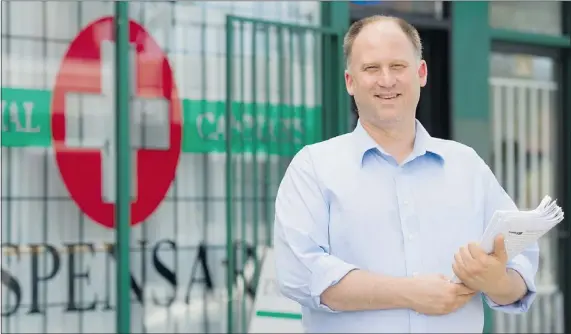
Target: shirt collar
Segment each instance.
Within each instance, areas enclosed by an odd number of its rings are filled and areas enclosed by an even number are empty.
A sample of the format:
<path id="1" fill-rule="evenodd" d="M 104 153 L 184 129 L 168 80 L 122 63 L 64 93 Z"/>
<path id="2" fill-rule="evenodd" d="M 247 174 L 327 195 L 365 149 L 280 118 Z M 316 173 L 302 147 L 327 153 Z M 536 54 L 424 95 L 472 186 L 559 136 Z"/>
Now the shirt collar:
<path id="1" fill-rule="evenodd" d="M 438 140 L 432 137 L 419 121 L 415 119 L 415 129 L 416 127 L 414 147 L 411 155 L 411 159 L 428 154 L 429 153 L 434 155 L 444 161 L 444 148 Z M 357 158 L 360 164 L 362 164 L 364 156 L 370 151 L 376 149 L 381 153 L 388 156 L 389 154 L 380 147 L 370 136 L 363 127 L 359 119 L 352 134 L 356 147 Z"/>

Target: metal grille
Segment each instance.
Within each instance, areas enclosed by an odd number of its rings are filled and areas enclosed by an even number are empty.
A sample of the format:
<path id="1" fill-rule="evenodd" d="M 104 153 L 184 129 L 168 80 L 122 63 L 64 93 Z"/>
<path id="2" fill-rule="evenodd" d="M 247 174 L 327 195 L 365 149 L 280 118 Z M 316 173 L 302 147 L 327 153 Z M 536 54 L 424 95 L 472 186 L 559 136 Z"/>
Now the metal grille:
<path id="1" fill-rule="evenodd" d="M 557 97 L 557 86 L 555 82 L 512 78 L 497 78 L 490 79 L 493 117 L 491 121 L 493 132 L 493 169 L 496 176 L 521 210 L 533 209 L 538 205 L 542 197 L 547 194 L 554 196 L 554 178 L 555 158 L 552 153 L 556 151 L 552 130 L 558 128 L 552 123 Z M 553 230 L 540 240 L 540 266 L 536 280 L 538 296 L 529 313 L 523 316 L 498 313 L 494 315 L 496 333 L 547 333 L 563 333 L 563 296 L 557 281 L 557 231 Z"/>
<path id="2" fill-rule="evenodd" d="M 321 62 L 321 40 L 328 49 L 340 52 L 342 34 L 329 29 L 237 17 L 228 17 L 226 29 L 227 47 L 226 117 L 229 136 L 226 149 L 226 192 L 229 198 L 226 204 L 228 243 L 238 245 L 234 254 L 229 254 L 228 258 L 235 259 L 230 266 L 230 273 L 235 269 L 245 278 L 237 282 L 235 295 L 233 288 L 234 284 L 228 284 L 228 295 L 236 296 L 235 301 L 230 304 L 229 312 L 238 316 L 229 319 L 229 331 L 246 332 L 252 311 L 253 295 L 248 293 L 246 279 L 259 271 L 260 267 L 255 254 L 263 253 L 264 246 L 271 246 L 275 195 L 282 177 L 294 154 L 305 145 L 320 140 L 324 136 L 322 125 L 324 121 L 319 103 L 325 94 L 340 95 L 339 87 L 328 85 L 326 78 L 322 87 L 317 78 L 322 78 Z M 333 57 L 332 67 L 342 71 L 342 57 Z M 244 131 L 245 124 L 253 124 L 251 131 Z M 251 275 L 246 275 L 249 264 Z M 230 104 L 230 100 L 239 102 Z"/>
<path id="3" fill-rule="evenodd" d="M 243 332 L 250 316 L 258 258 L 265 247 L 270 245 L 273 199 L 282 174 L 292 156 L 302 145 L 320 138 L 320 53 L 322 35 L 294 30 L 294 25 L 316 25 L 319 18 L 319 2 L 210 2 L 130 2 L 130 17 L 146 28 L 168 57 L 182 103 L 184 125 L 182 150 L 175 178 L 166 197 L 152 215 L 131 229 L 131 332 L 224 332 L 228 328 Z M 61 61 L 72 39 L 94 19 L 113 14 L 113 2 L 38 2 L 2 1 L 2 118 L 3 122 L 2 173 L 2 281 L 5 289 L 2 295 L 3 331 L 8 333 L 87 332 L 115 332 L 115 232 L 96 223 L 80 210 L 66 188 L 56 164 L 50 126 L 52 93 Z M 110 112 L 88 96 L 72 96 L 65 107 L 75 111 L 74 140 L 87 148 L 104 143 L 103 136 L 114 125 L 101 119 Z M 227 153 L 226 121 L 227 39 L 226 18 L 228 14 L 255 17 L 292 23 L 288 29 L 269 24 L 241 23 L 234 34 L 232 74 L 234 85 L 232 109 L 233 146 Z M 151 142 L 161 136 L 165 120 L 133 122 L 134 142 L 145 148 L 149 132 Z M 74 68 L 91 76 L 90 65 L 87 61 Z M 225 236 L 229 223 L 235 227 L 231 239 Z M 234 300 L 232 314 L 226 314 L 228 300 Z"/>
<path id="4" fill-rule="evenodd" d="M 111 4 L 79 3 L 72 12 L 57 2 L 15 2 L 2 2 L 2 118 L 3 122 L 2 173 L 2 280 L 3 284 L 2 305 L 2 330 L 7 333 L 42 332 L 65 332 L 93 330 L 107 332 L 115 331 L 112 313 L 104 310 L 114 308 L 112 272 L 103 265 L 89 269 L 94 262 L 105 263 L 110 260 L 103 241 L 114 241 L 114 230 L 106 230 L 103 239 L 95 240 L 87 236 L 97 233 L 97 227 L 76 207 L 63 186 L 55 162 L 49 138 L 49 96 L 60 61 L 72 36 L 78 32 L 78 28 L 98 16 L 112 14 Z M 93 282 L 105 282 L 107 289 L 97 289 L 98 297 L 93 298 Z M 85 271 L 89 271 L 89 277 L 81 277 Z M 102 313 L 93 313 L 91 307 Z M 111 317 L 97 316 L 108 313 Z M 88 246 L 83 244 L 98 241 Z"/>

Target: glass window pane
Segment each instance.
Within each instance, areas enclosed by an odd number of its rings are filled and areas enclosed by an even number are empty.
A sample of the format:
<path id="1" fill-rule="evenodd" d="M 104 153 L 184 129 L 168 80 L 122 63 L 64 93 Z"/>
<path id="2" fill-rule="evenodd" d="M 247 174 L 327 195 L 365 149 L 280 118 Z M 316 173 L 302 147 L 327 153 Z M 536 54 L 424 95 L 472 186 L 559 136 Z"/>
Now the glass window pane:
<path id="1" fill-rule="evenodd" d="M 542 57 L 525 54 L 515 54 L 497 53 L 495 52 L 491 54 L 490 63 L 490 73 L 492 77 L 530 79 L 544 81 L 555 81 L 555 64 L 553 59 L 548 57 Z"/>
<path id="2" fill-rule="evenodd" d="M 427 15 L 438 18 L 442 18 L 443 12 L 443 1 L 351 1 L 350 7 L 372 7 L 372 13 L 375 12 L 385 13 L 383 12 L 397 13 L 414 14 Z"/>
<path id="3" fill-rule="evenodd" d="M 491 27 L 496 28 L 514 30 L 524 32 L 555 35 L 562 35 L 562 5 L 561 1 L 533 1 L 525 2 L 495 1 L 489 3 L 489 18 Z"/>

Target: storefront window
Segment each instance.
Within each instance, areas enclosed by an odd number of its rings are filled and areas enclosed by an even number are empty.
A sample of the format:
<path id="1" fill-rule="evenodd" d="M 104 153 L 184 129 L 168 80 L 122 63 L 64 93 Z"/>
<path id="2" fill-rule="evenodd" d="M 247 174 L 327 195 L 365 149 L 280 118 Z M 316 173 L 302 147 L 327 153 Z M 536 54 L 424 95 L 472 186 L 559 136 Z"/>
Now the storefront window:
<path id="1" fill-rule="evenodd" d="M 383 13 L 392 14 L 400 13 L 403 14 L 417 14 L 430 16 L 441 19 L 443 15 L 443 1 L 351 1 L 350 7 L 374 7 L 376 11 Z"/>
<path id="2" fill-rule="evenodd" d="M 556 78 L 558 68 L 556 59 L 525 54 L 493 52 L 490 58 L 490 116 L 492 135 L 492 168 L 498 180 L 520 209 L 525 210 L 537 207 L 544 195 L 557 196 L 557 177 L 558 149 L 556 115 L 558 109 L 559 89 Z M 553 230 L 539 240 L 539 246 L 542 251 L 540 257 L 540 266 L 536 280 L 537 287 L 543 292 L 538 295 L 538 300 L 544 299 L 549 303 L 559 297 L 558 284 L 558 244 L 557 229 Z M 560 325 L 559 321 L 563 319 L 562 308 L 555 307 L 551 316 L 543 322 L 542 328 L 553 328 Z M 502 325 L 506 323 L 504 315 L 498 314 L 495 332 L 508 332 Z"/>
<path id="3" fill-rule="evenodd" d="M 489 20 L 491 27 L 496 28 L 514 30 L 522 32 L 555 35 L 562 35 L 562 1 L 535 1 L 523 2 L 495 1 L 489 3 Z"/>

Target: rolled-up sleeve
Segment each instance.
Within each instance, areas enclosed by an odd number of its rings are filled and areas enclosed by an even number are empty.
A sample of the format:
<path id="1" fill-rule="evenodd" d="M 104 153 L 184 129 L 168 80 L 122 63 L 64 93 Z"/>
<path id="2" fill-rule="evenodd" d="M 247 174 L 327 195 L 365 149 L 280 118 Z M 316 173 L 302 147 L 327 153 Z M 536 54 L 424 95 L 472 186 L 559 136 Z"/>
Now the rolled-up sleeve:
<path id="1" fill-rule="evenodd" d="M 276 258 L 276 271 L 278 283 L 282 294 L 305 307 L 332 312 L 336 312 L 320 302 L 320 296 L 329 287 L 337 283 L 348 273 L 357 267 L 329 254 L 328 230 L 329 220 L 329 206 L 316 175 L 308 147 L 304 147 L 294 158 L 288 167 L 277 192 L 275 207 L 274 238 L 274 250 Z"/>
<path id="2" fill-rule="evenodd" d="M 535 279 L 538 268 L 539 260 L 539 248 L 537 242 L 527 248 L 508 262 L 507 268 L 515 270 L 523 279 L 527 287 L 527 292 L 520 300 L 508 305 L 499 305 L 491 300 L 488 296 L 484 296 L 487 303 L 493 310 L 509 313 L 523 313 L 528 311 L 536 297 L 537 291 L 535 283 Z M 485 214 L 486 223 L 489 222 L 492 216 L 496 210 L 518 210 L 514 202 L 499 183 L 489 168 L 485 166 L 484 176 L 487 186 Z M 535 205 L 540 203 L 531 203 Z"/>

